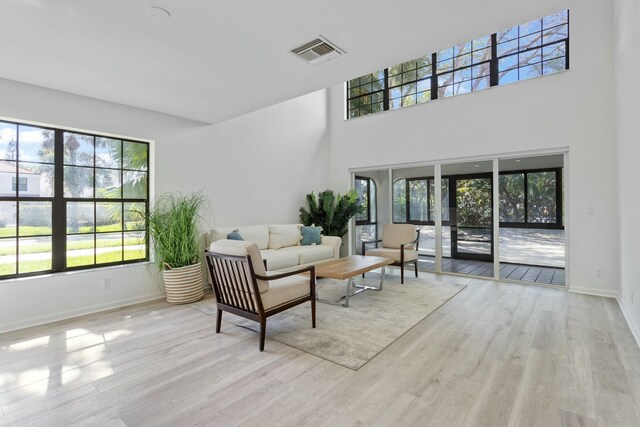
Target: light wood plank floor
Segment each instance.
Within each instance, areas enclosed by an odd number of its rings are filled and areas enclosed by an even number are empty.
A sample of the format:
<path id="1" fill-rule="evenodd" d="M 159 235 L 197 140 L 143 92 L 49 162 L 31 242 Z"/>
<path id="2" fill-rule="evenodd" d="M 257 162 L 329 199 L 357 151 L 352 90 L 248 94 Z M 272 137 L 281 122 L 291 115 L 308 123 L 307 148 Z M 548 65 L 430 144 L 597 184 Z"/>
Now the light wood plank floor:
<path id="1" fill-rule="evenodd" d="M 438 277 L 422 272 L 421 277 L 470 285 L 357 372 L 267 339 L 265 353 L 259 353 L 257 334 L 225 323 L 220 334 L 214 334 L 215 319 L 187 306 L 170 306 L 163 302 L 148 303 L 7 334 L 0 335 L 0 425 L 70 425 L 151 426 L 169 425 L 278 426 L 292 425 L 337 426 L 640 426 L 640 353 L 614 299 L 571 294 L 561 290 L 452 277 Z M 401 286 L 390 279 L 385 286 Z"/>

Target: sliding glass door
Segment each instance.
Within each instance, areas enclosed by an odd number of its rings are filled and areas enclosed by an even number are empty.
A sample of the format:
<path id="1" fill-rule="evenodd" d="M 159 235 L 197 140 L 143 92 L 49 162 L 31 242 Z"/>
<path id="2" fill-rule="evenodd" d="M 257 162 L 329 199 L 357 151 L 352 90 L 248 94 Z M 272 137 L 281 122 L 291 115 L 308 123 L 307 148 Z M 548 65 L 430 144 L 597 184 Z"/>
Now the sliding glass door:
<path id="1" fill-rule="evenodd" d="M 481 162 L 446 164 L 442 165 L 442 182 L 447 184 L 447 196 L 448 206 L 443 212 L 443 230 L 442 234 L 443 252 L 442 271 L 489 277 L 493 277 L 493 205 L 492 198 L 493 184 L 492 161 L 482 161 Z M 444 254 L 447 243 L 450 247 L 450 255 Z"/>

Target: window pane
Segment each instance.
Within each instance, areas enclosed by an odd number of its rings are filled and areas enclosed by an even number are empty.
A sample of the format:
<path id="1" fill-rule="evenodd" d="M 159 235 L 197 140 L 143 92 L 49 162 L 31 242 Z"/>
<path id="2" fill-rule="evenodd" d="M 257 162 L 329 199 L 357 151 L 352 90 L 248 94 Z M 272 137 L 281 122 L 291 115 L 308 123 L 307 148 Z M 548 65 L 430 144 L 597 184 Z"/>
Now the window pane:
<path id="1" fill-rule="evenodd" d="M 535 64 L 537 65 L 533 65 L 525 67 L 519 69 L 519 79 L 521 80 L 525 80 L 531 78 L 537 77 L 541 75 L 542 68 L 542 64 Z"/>
<path id="2" fill-rule="evenodd" d="M 545 29 L 566 23 L 568 22 L 568 11 L 566 10 L 543 18 L 543 28 Z"/>
<path id="3" fill-rule="evenodd" d="M 409 200 L 410 214 L 409 219 L 412 221 L 428 221 L 428 188 L 429 180 L 408 180 L 409 188 Z"/>
<path id="4" fill-rule="evenodd" d="M 66 265 L 68 267 L 73 267 L 91 265 L 95 264 L 94 245 L 94 234 L 88 234 L 86 235 L 77 235 L 67 236 L 67 242 Z"/>
<path id="5" fill-rule="evenodd" d="M 499 189 L 500 207 L 500 222 L 525 222 L 524 209 L 524 174 L 519 174 L 508 174 L 500 175 L 500 185 Z"/>
<path id="6" fill-rule="evenodd" d="M 369 221 L 368 210 L 368 202 L 369 180 L 365 179 L 355 178 L 355 190 L 362 205 L 365 209 L 363 213 L 358 213 L 356 216 L 356 221 Z"/>
<path id="7" fill-rule="evenodd" d="M 19 211 L 19 223 L 18 232 L 19 236 L 48 235 L 52 234 L 52 202 L 40 202 L 22 201 L 18 203 Z"/>
<path id="8" fill-rule="evenodd" d="M 534 49 L 534 50 L 519 54 L 519 66 L 524 68 L 524 66 L 541 62 L 542 58 L 542 53 L 541 49 Z"/>
<path id="9" fill-rule="evenodd" d="M 544 31 L 543 38 L 542 42 L 546 44 L 558 40 L 562 40 L 568 38 L 568 25 L 563 25 L 558 27 L 552 28 Z"/>
<path id="10" fill-rule="evenodd" d="M 145 216 L 146 208 L 145 203 L 141 202 L 136 203 L 124 203 L 125 226 L 125 230 L 145 230 Z"/>
<path id="11" fill-rule="evenodd" d="M 19 189 L 19 195 L 29 197 L 53 197 L 54 193 L 54 165 L 35 163 L 20 162 L 18 171 L 20 178 L 26 178 L 26 184 Z"/>
<path id="12" fill-rule="evenodd" d="M 122 152 L 120 140 L 111 139 L 102 137 L 96 137 L 95 146 L 95 165 L 99 167 L 120 168 L 122 164 L 121 159 Z"/>
<path id="13" fill-rule="evenodd" d="M 551 45 L 543 47 L 543 60 L 547 60 L 552 59 L 559 57 L 564 57 L 566 54 L 566 47 L 565 42 L 562 42 Z"/>
<path id="14" fill-rule="evenodd" d="M 491 59 L 491 48 L 486 48 L 474 52 L 472 58 L 474 64 L 476 64 L 480 62 L 487 61 Z"/>
<path id="15" fill-rule="evenodd" d="M 128 141 L 123 141 L 123 169 L 142 170 L 147 170 L 148 166 L 148 145 L 144 143 L 139 143 Z"/>
<path id="16" fill-rule="evenodd" d="M 8 123 L 0 122 L 0 159 L 13 160 L 17 160 L 17 125 Z"/>
<path id="17" fill-rule="evenodd" d="M 17 189 L 13 184 L 17 177 L 17 162 L 9 161 L 0 161 L 0 175 L 4 178 L 0 180 L 0 196 L 15 197 Z"/>
<path id="18" fill-rule="evenodd" d="M 110 202 L 98 202 L 96 205 L 96 215 L 95 219 L 97 232 L 120 231 L 122 230 L 122 203 Z"/>
<path id="19" fill-rule="evenodd" d="M 95 169 L 96 189 L 96 198 L 122 198 L 121 174 L 121 170 L 101 169 Z"/>
<path id="20" fill-rule="evenodd" d="M 124 234 L 124 260 L 146 259 L 146 249 L 145 232 L 129 232 Z"/>
<path id="21" fill-rule="evenodd" d="M 542 42 L 542 34 L 540 33 L 535 33 L 527 36 L 521 37 L 519 43 L 520 50 L 522 50 L 533 47 L 540 46 Z"/>
<path id="22" fill-rule="evenodd" d="M 393 222 L 398 222 L 402 223 L 406 222 L 406 179 L 401 179 L 394 182 L 393 187 Z"/>
<path id="23" fill-rule="evenodd" d="M 96 234 L 96 264 L 105 263 L 118 262 L 123 260 L 122 233 L 108 233 L 104 234 Z"/>
<path id="24" fill-rule="evenodd" d="M 513 40 L 498 44 L 497 47 L 497 53 L 498 57 L 501 57 L 518 51 L 518 40 L 516 39 L 517 40 Z"/>
<path id="25" fill-rule="evenodd" d="M 556 223 L 556 172 L 539 172 L 537 173 L 530 173 L 527 175 L 528 183 L 528 221 L 535 223 Z"/>
<path id="26" fill-rule="evenodd" d="M 5 239 L 0 239 L 0 276 L 16 274 L 16 266 L 17 268 L 16 259 L 17 247 L 15 238 L 7 238 Z"/>
<path id="27" fill-rule="evenodd" d="M 566 58 L 562 57 L 558 58 L 544 62 L 543 65 L 543 74 L 550 74 L 555 73 L 566 70 Z"/>
<path id="28" fill-rule="evenodd" d="M 18 243 L 19 247 L 18 262 L 18 273 L 26 273 L 39 271 L 52 270 L 52 248 L 51 237 L 36 237 L 34 238 L 20 238 Z"/>
<path id="29" fill-rule="evenodd" d="M 70 165 L 93 166 L 94 162 L 94 136 L 64 132 L 64 163 Z"/>
<path id="30" fill-rule="evenodd" d="M 442 189 L 441 188 L 442 210 L 442 221 L 449 221 L 449 178 L 443 178 L 441 183 Z"/>
<path id="31" fill-rule="evenodd" d="M 542 27 L 542 19 L 538 19 L 519 26 L 520 36 L 521 37 L 528 34 L 535 32 L 541 31 Z"/>
<path id="32" fill-rule="evenodd" d="M 489 36 L 485 36 L 475 40 L 472 42 L 472 46 L 474 51 L 477 50 L 491 46 L 491 37 Z"/>
<path id="33" fill-rule="evenodd" d="M 30 161 L 48 163 L 53 163 L 54 159 L 54 131 L 37 127 L 19 125 L 19 138 L 18 159 L 22 161 Z"/>
<path id="34" fill-rule="evenodd" d="M 9 237 L 16 236 L 16 227 L 17 207 L 17 203 L 10 201 L 2 201 L 0 204 L 0 237 Z"/>
<path id="35" fill-rule="evenodd" d="M 139 172 L 125 171 L 124 175 L 123 198 L 147 198 L 147 172 Z M 371 110 L 369 107 L 369 113 Z"/>
<path id="36" fill-rule="evenodd" d="M 418 104 L 419 103 L 423 103 L 431 101 L 431 92 L 430 90 L 428 91 L 420 92 L 416 95 Z"/>
<path id="37" fill-rule="evenodd" d="M 67 233 L 90 233 L 95 231 L 94 214 L 94 202 L 67 202 Z"/>
<path id="38" fill-rule="evenodd" d="M 500 42 L 505 42 L 510 40 L 517 39 L 517 38 L 519 34 L 519 29 L 516 25 L 516 27 L 509 28 L 505 30 L 501 31 L 497 33 L 497 41 Z"/>
<path id="39" fill-rule="evenodd" d="M 86 167 L 64 166 L 64 197 L 71 198 L 90 198 L 94 197 L 94 169 Z"/>

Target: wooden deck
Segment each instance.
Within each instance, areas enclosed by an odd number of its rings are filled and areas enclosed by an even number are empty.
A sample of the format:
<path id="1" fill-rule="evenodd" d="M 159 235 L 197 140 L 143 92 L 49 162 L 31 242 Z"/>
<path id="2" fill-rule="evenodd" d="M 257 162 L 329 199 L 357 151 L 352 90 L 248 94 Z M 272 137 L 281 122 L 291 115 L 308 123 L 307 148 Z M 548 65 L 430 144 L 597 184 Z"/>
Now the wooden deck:
<path id="1" fill-rule="evenodd" d="M 548 284 L 561 286 L 565 286 L 565 272 L 563 268 L 545 267 L 507 263 L 501 263 L 500 272 L 500 279 L 521 281 L 531 283 Z M 489 262 L 470 260 L 461 260 L 449 258 L 443 258 L 443 264 L 442 268 L 443 272 L 450 272 L 485 277 L 493 277 L 493 263 Z M 419 263 L 419 269 L 423 271 L 427 271 L 431 272 L 435 271 L 435 257 L 427 256 L 421 256 Z"/>

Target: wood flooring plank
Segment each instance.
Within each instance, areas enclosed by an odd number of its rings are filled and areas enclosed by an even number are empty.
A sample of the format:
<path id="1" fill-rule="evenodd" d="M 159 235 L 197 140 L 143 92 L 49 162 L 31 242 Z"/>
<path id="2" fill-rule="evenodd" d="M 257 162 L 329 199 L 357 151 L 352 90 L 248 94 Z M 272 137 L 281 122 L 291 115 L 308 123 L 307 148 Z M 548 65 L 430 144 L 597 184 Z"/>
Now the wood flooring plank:
<path id="1" fill-rule="evenodd" d="M 215 334 L 215 318 L 188 306 L 174 306 L 158 301 L 0 335 L 0 426 L 31 425 L 245 425 L 305 425 L 356 426 L 387 425 L 545 426 L 640 425 L 640 352 L 614 299 L 566 293 L 558 289 L 496 283 L 489 280 L 419 273 L 435 283 L 467 284 L 466 288 L 356 372 L 268 339 L 264 353 L 258 352 L 258 334 L 223 321 L 221 334 Z M 398 269 L 390 269 L 389 280 L 398 280 Z M 482 263 L 467 263 L 461 268 L 478 268 Z"/>

